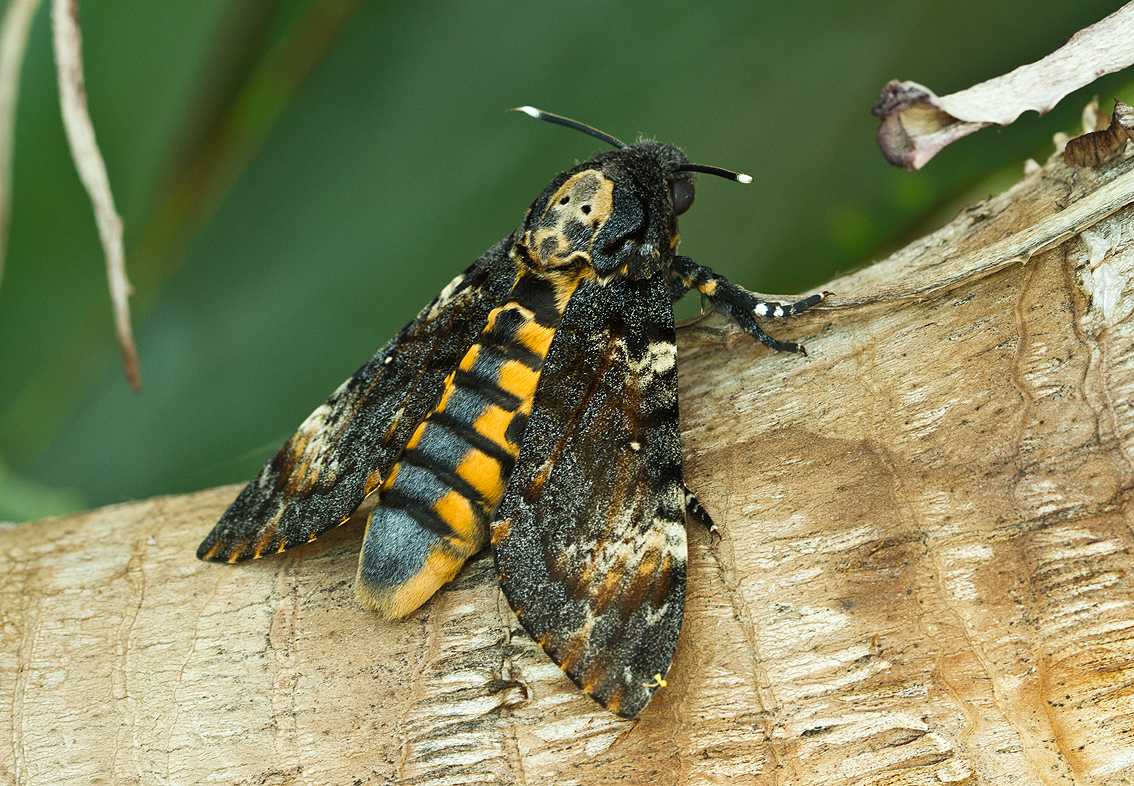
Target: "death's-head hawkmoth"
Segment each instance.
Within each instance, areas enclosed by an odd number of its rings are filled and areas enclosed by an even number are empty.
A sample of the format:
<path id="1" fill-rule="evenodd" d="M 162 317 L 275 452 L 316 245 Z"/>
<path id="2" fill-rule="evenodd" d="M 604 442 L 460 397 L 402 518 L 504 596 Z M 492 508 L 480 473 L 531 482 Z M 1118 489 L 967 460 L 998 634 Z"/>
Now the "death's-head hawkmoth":
<path id="1" fill-rule="evenodd" d="M 801 346 L 773 339 L 756 324 L 756 317 L 786 317 L 819 303 L 820 294 L 786 305 L 766 302 L 677 252 L 677 217 L 692 205 L 697 171 L 747 181 L 746 176 L 690 163 L 680 149 L 651 140 L 629 145 L 579 123 L 525 107 L 528 114 L 585 131 L 615 147 L 555 177 L 531 206 L 520 228 L 482 255 L 309 417 L 233 503 L 198 549 L 202 559 L 236 563 L 298 546 L 345 522 L 367 497 L 378 495 L 361 550 L 355 590 L 363 603 L 395 619 L 414 611 L 456 575 L 466 560 L 491 542 L 500 585 L 518 619 L 545 651 L 585 693 L 620 716 L 635 718 L 664 683 L 681 629 L 686 581 L 686 513 L 710 526 L 709 517 L 684 482 L 678 410 L 674 302 L 692 289 L 774 350 L 802 352 Z"/>

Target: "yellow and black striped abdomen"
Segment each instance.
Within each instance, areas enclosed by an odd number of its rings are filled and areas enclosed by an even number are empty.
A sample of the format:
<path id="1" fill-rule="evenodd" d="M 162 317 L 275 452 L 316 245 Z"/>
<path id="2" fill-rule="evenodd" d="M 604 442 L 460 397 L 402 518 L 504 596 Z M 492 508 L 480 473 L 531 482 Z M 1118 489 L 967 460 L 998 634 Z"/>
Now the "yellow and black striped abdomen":
<path id="1" fill-rule="evenodd" d="M 583 170 L 564 182 L 542 205 L 508 255 L 519 273 L 505 304 L 490 312 L 484 328 L 456 368 L 447 376 L 439 403 L 420 423 L 379 488 L 379 503 L 369 520 L 356 580 L 356 593 L 362 602 L 394 619 L 410 613 L 455 576 L 466 560 L 487 544 L 489 524 L 502 499 L 518 455 L 543 365 L 567 304 L 582 279 L 593 276 L 592 255 L 594 244 L 613 210 L 612 181 L 597 170 Z"/>
<path id="2" fill-rule="evenodd" d="M 487 544 L 489 523 L 500 502 L 519 451 L 540 372 L 564 306 L 563 285 L 531 274 L 520 274 L 507 303 L 491 312 L 484 329 L 455 370 L 448 375 L 439 403 L 418 426 L 380 488 L 380 502 L 371 515 L 357 575 L 356 592 L 365 604 L 395 619 L 413 611 L 456 574 L 467 559 Z"/>

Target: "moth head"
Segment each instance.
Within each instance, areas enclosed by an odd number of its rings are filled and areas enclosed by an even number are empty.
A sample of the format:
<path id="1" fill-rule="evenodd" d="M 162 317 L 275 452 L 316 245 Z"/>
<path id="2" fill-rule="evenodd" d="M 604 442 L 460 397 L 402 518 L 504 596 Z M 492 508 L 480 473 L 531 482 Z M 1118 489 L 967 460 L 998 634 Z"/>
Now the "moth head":
<path id="1" fill-rule="evenodd" d="M 663 169 L 669 169 L 664 165 L 669 162 L 673 167 L 670 176 L 670 190 L 674 215 L 681 215 L 693 204 L 695 173 L 699 172 L 711 174 L 747 184 L 752 182 L 752 178 L 748 175 L 717 167 L 692 164 L 679 149 L 658 142 L 639 142 L 635 147 L 651 145 L 666 151 L 662 158 L 670 160 L 663 163 Z M 513 109 L 522 112 L 532 117 L 578 130 L 607 143 L 620 151 L 631 147 L 615 137 L 588 125 L 572 119 L 539 110 L 529 105 Z"/>
<path id="2" fill-rule="evenodd" d="M 634 278 L 666 268 L 676 252 L 678 240 L 677 218 L 693 205 L 697 173 L 722 174 L 740 182 L 751 179 L 724 170 L 693 164 L 679 148 L 653 140 L 644 140 L 624 148 L 597 155 L 586 164 L 601 172 L 613 185 L 612 214 L 596 240 L 594 266 L 600 274 L 610 271 Z"/>
<path id="3" fill-rule="evenodd" d="M 636 278 L 664 267 L 677 249 L 677 217 L 689 209 L 694 201 L 696 173 L 713 174 L 744 183 L 752 182 L 750 177 L 721 168 L 692 164 L 679 148 L 647 139 L 630 146 L 608 134 L 571 119 L 523 106 L 520 110 L 533 117 L 579 130 L 616 147 L 560 175 L 532 206 L 521 233 L 539 263 L 560 268 L 569 260 L 589 264 L 598 275 Z M 590 195 L 601 196 L 597 202 Z"/>

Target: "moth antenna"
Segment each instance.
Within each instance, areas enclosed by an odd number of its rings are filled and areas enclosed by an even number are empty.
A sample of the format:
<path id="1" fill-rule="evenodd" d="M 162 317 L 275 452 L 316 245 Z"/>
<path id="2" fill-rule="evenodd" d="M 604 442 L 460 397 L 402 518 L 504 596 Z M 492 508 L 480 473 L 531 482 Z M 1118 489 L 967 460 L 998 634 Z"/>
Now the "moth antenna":
<path id="1" fill-rule="evenodd" d="M 578 121 L 555 114 L 542 111 L 530 106 L 515 107 L 511 111 L 520 111 L 534 118 L 557 124 L 581 131 L 591 136 L 601 140 L 619 149 L 630 147 L 611 135 Z"/>
<path id="2" fill-rule="evenodd" d="M 720 167 L 692 164 L 688 164 L 677 167 L 677 171 L 687 171 L 696 172 L 714 175 L 729 179 L 742 184 L 748 184 L 753 182 L 753 178 L 746 174 L 734 172 Z"/>

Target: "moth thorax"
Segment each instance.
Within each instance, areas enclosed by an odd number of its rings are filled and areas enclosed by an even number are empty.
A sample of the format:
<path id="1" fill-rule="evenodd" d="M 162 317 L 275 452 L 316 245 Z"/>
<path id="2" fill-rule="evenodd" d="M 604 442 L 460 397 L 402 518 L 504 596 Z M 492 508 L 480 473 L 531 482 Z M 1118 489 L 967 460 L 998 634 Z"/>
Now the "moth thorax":
<path id="1" fill-rule="evenodd" d="M 613 211 L 613 182 L 597 170 L 586 170 L 571 177 L 550 198 L 542 215 L 536 220 L 527 234 L 528 245 L 538 267 L 557 267 L 578 263 L 580 256 L 589 260 L 597 236 Z"/>

